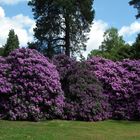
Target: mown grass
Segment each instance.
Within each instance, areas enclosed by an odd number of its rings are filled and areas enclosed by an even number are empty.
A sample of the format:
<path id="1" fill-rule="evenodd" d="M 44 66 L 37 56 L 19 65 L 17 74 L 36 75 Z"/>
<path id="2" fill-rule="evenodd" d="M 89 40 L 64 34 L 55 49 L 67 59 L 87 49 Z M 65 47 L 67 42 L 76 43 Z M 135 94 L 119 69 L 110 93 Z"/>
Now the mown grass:
<path id="1" fill-rule="evenodd" d="M 0 121 L 0 140 L 140 140 L 140 122 L 122 121 L 113 121 L 113 120 L 97 122 L 89 122 L 71 121 L 67 121 L 53 120 L 53 121 L 33 122 L 10 121 Z"/>

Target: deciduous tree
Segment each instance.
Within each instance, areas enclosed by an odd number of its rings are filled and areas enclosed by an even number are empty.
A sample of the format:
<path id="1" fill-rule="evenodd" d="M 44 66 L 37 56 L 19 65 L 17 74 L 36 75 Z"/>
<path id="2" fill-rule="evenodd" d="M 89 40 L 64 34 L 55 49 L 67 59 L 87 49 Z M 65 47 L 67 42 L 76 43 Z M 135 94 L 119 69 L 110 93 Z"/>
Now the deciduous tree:
<path id="1" fill-rule="evenodd" d="M 92 50 L 88 56 L 90 57 L 95 56 L 99 56 L 109 59 L 113 60 L 117 61 L 115 60 L 120 60 L 128 58 L 131 58 L 133 52 L 131 52 L 132 48 L 130 45 L 125 43 L 125 41 L 124 41 L 122 36 L 120 36 L 117 29 L 112 27 L 112 28 L 107 29 L 104 34 L 104 39 L 102 43 L 99 47 L 100 48 L 96 50 Z"/>

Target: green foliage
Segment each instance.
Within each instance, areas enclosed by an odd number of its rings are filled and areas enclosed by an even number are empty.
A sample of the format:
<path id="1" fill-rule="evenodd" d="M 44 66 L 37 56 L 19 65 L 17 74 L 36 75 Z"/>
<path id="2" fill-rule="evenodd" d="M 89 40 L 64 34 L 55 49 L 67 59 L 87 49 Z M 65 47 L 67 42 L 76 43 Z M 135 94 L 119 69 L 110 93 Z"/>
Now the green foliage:
<path id="1" fill-rule="evenodd" d="M 4 46 L 4 50 L 3 54 L 4 56 L 8 56 L 10 52 L 18 48 L 19 48 L 19 42 L 18 37 L 15 33 L 13 29 L 12 28 L 9 32 L 6 44 Z"/>
<path id="2" fill-rule="evenodd" d="M 112 49 L 116 49 L 120 47 L 121 46 L 125 45 L 125 42 L 122 37 L 123 36 L 119 36 L 118 31 L 116 28 L 112 27 L 113 28 L 110 28 L 105 31 L 103 37 L 104 35 L 104 39 L 101 45 L 100 47 L 99 45 L 99 49 L 103 51 L 108 51 L 109 53 Z"/>
<path id="3" fill-rule="evenodd" d="M 117 29 L 112 27 L 112 28 L 107 29 L 104 33 L 104 39 L 102 43 L 99 47 L 100 48 L 96 50 L 92 50 L 88 56 L 88 57 L 97 56 L 103 57 L 108 59 L 115 60 L 113 61 L 121 60 L 126 58 L 130 58 L 132 57 L 131 46 L 127 44 L 125 44 L 125 42 L 122 37 L 123 36 L 119 36 L 118 31 Z"/>
<path id="4" fill-rule="evenodd" d="M 93 20 L 94 16 L 94 10 L 92 9 L 93 5 L 93 0 L 76 0 L 78 1 L 72 0 L 30 0 L 29 2 L 29 6 L 31 6 L 36 22 L 36 27 L 34 30 L 34 35 L 41 47 L 40 50 L 42 51 L 49 56 L 51 56 L 57 53 L 65 52 L 66 55 L 70 56 L 70 54 L 79 53 L 80 53 L 81 50 L 85 50 L 85 43 L 88 39 L 86 35 L 90 30 L 90 26 Z"/>
<path id="5" fill-rule="evenodd" d="M 27 46 L 29 49 L 33 49 L 38 50 L 38 47 L 36 42 L 29 42 L 28 41 Z"/>
<path id="6" fill-rule="evenodd" d="M 132 0 L 128 3 L 138 10 L 138 12 L 136 16 L 137 19 L 140 18 L 140 0 Z"/>
<path id="7" fill-rule="evenodd" d="M 4 48 L 2 46 L 0 49 L 0 56 L 3 56 L 4 50 Z"/>
<path id="8" fill-rule="evenodd" d="M 140 59 L 140 33 L 139 33 L 134 44 L 132 46 L 133 58 L 136 59 Z"/>
<path id="9" fill-rule="evenodd" d="M 121 60 L 128 58 L 133 58 L 133 54 L 132 47 L 127 44 L 126 45 L 115 49 L 112 49 L 110 52 L 98 50 L 92 50 L 88 56 L 89 57 L 91 58 L 92 56 L 96 56 L 105 57 L 103 58 L 114 60 L 114 61 Z"/>

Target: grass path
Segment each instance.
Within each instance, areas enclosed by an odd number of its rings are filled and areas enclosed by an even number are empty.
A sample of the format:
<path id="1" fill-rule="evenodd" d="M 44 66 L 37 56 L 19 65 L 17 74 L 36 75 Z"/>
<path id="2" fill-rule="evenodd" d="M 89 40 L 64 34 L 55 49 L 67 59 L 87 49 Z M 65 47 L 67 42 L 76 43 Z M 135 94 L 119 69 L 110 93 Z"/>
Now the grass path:
<path id="1" fill-rule="evenodd" d="M 10 121 L 0 121 L 0 140 L 140 140 L 140 122 L 120 121 L 113 121 L 113 120 L 97 122 L 90 122 L 70 121 L 65 121 L 53 120 L 53 121 L 33 122 L 24 122 L 18 121 L 14 122 Z"/>

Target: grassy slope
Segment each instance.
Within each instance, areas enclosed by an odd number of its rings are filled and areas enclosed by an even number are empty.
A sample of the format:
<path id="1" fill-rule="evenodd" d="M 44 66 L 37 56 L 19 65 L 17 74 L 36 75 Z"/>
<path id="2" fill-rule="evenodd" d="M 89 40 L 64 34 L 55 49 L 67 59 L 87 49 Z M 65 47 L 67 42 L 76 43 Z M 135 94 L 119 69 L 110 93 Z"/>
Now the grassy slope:
<path id="1" fill-rule="evenodd" d="M 91 122 L 65 121 L 53 120 L 55 121 L 35 122 L 18 122 L 0 121 L 0 140 L 140 140 L 140 122 L 117 121 L 111 121 L 113 120 L 99 122 L 93 123 L 95 122 L 89 123 Z"/>

